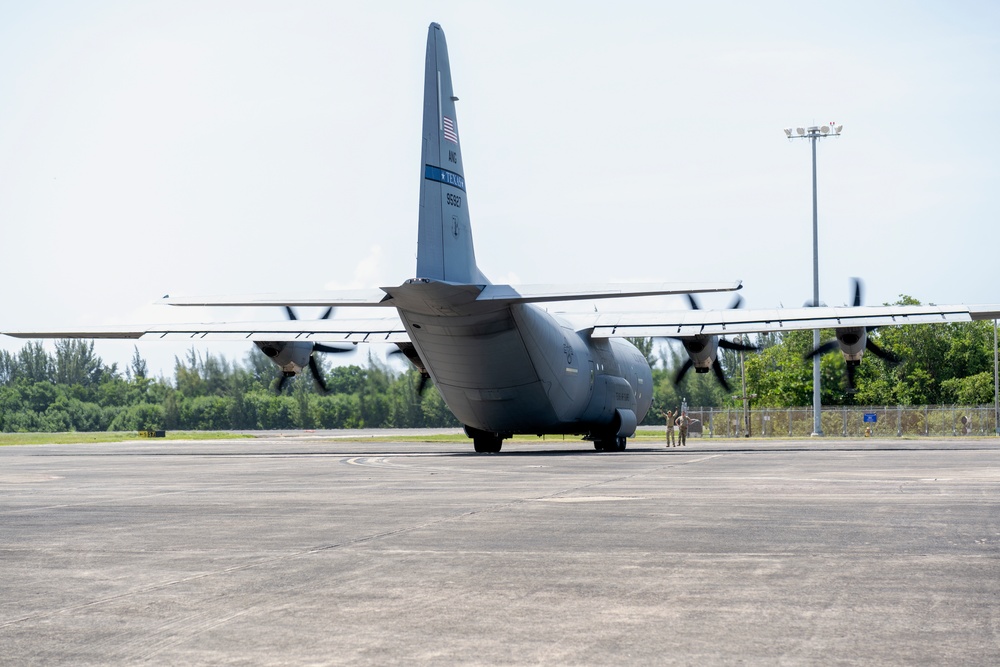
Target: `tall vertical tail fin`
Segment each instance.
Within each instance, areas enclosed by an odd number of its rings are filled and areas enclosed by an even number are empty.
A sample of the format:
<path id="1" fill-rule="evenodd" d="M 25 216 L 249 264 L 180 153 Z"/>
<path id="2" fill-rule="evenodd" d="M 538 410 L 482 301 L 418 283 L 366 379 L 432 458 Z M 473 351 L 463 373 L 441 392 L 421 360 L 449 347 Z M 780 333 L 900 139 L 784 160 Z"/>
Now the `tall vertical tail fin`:
<path id="1" fill-rule="evenodd" d="M 443 31 L 438 24 L 432 23 L 429 28 L 426 54 L 421 165 L 421 183 L 416 277 L 470 284 L 489 284 L 476 265 L 457 118 L 446 42 Z"/>

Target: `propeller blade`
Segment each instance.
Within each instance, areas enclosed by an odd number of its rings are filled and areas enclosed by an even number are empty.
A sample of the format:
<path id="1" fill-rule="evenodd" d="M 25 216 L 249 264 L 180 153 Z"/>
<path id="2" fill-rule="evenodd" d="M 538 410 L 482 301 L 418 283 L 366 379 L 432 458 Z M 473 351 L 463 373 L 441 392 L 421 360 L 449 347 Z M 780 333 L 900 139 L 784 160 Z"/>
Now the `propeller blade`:
<path id="1" fill-rule="evenodd" d="M 730 341 L 724 338 L 720 338 L 718 343 L 719 347 L 730 350 L 738 351 L 755 352 L 760 351 L 757 346 L 750 345 L 735 341 Z"/>
<path id="2" fill-rule="evenodd" d="M 862 284 L 859 278 L 852 278 L 854 289 L 853 306 L 856 307 L 861 305 L 862 301 Z"/>
<path id="3" fill-rule="evenodd" d="M 322 394 L 327 394 L 328 390 L 314 356 L 310 356 L 309 361 L 309 367 L 316 385 Z"/>
<path id="4" fill-rule="evenodd" d="M 335 353 L 346 353 L 353 352 L 357 347 L 353 344 L 348 344 L 350 347 L 337 347 L 320 343 L 314 343 L 313 350 L 316 352 L 337 354 Z"/>
<path id="5" fill-rule="evenodd" d="M 892 364 L 896 364 L 901 362 L 901 358 L 889 351 L 882 348 L 869 338 L 866 343 L 866 349 L 868 350 L 878 357 Z"/>
<path id="6" fill-rule="evenodd" d="M 277 385 L 275 389 L 275 394 L 280 396 L 286 383 L 289 377 L 283 373 L 279 377 Z"/>
<path id="7" fill-rule="evenodd" d="M 293 321 L 298 319 L 295 313 L 291 307 L 289 306 L 285 306 L 286 314 L 288 319 Z"/>
<path id="8" fill-rule="evenodd" d="M 839 344 L 837 340 L 833 339 L 823 344 L 819 347 L 804 355 L 804 359 L 809 359 L 818 355 L 825 354 L 836 349 Z"/>
<path id="9" fill-rule="evenodd" d="M 846 366 L 848 389 L 847 387 L 847 393 L 856 393 L 855 382 L 855 364 L 851 363 L 847 363 Z"/>
<path id="10" fill-rule="evenodd" d="M 326 320 L 324 319 L 329 319 L 332 314 L 334 310 L 334 309 L 333 305 L 327 308 L 327 309 L 320 318 L 321 319 Z"/>
<path id="11" fill-rule="evenodd" d="M 740 295 L 738 293 L 728 306 L 728 309 L 737 309 L 742 308 L 744 301 L 743 297 Z"/>
<path id="12" fill-rule="evenodd" d="M 430 378 L 429 374 L 421 373 L 419 382 L 417 387 L 417 391 L 418 397 L 422 397 Z"/>
<path id="13" fill-rule="evenodd" d="M 686 294 L 689 301 L 690 306 L 692 310 L 700 310 L 700 305 L 696 298 L 691 294 Z"/>
<path id="14" fill-rule="evenodd" d="M 712 368 L 718 381 L 722 386 L 727 393 L 731 391 L 730 385 L 728 383 L 725 378 L 722 367 L 720 362 L 717 358 L 712 364 Z"/>
<path id="15" fill-rule="evenodd" d="M 686 374 L 693 365 L 692 361 L 689 357 L 681 367 L 677 373 L 674 378 L 674 384 L 675 386 L 680 384 Z"/>

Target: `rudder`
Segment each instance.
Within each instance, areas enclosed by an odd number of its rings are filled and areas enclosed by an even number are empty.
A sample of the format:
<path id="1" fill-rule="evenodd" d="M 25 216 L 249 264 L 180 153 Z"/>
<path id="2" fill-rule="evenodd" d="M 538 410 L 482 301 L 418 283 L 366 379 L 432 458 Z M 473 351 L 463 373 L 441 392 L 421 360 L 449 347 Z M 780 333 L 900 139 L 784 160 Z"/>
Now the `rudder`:
<path id="1" fill-rule="evenodd" d="M 429 28 L 426 54 L 421 165 L 421 182 L 416 277 L 466 284 L 489 284 L 476 265 L 458 128 L 447 47 L 443 31 L 438 24 L 432 23 Z"/>

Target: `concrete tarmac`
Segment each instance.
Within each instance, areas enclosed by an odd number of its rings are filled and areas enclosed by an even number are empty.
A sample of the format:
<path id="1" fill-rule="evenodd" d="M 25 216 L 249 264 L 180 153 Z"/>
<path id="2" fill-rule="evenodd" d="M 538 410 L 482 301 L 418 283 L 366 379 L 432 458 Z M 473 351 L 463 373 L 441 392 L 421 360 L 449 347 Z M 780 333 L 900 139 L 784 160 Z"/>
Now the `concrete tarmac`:
<path id="1" fill-rule="evenodd" d="M 0 447 L 0 665 L 109 664 L 750 664 L 1000 664 L 1000 443 L 997 439 L 740 441 L 694 440 L 684 449 L 639 441 L 624 452 L 597 453 L 589 443 L 553 441 L 509 445 L 498 455 L 475 455 L 466 444 L 351 442 L 319 435 L 248 440 Z"/>

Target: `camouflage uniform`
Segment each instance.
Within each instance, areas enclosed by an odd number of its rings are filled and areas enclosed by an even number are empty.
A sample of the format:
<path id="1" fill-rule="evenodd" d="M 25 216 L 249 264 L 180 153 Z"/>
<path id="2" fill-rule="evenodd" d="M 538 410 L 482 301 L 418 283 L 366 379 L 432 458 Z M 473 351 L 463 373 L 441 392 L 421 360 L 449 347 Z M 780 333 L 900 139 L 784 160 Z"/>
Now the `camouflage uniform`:
<path id="1" fill-rule="evenodd" d="M 674 435 L 674 413 L 671 411 L 667 411 L 664 415 L 666 419 L 666 437 L 667 447 L 670 447 L 675 442 Z"/>
<path id="2" fill-rule="evenodd" d="M 679 436 L 678 441 L 678 446 L 686 446 L 686 442 L 689 424 L 691 420 L 684 411 L 676 420 L 676 424 L 678 425 Z"/>

